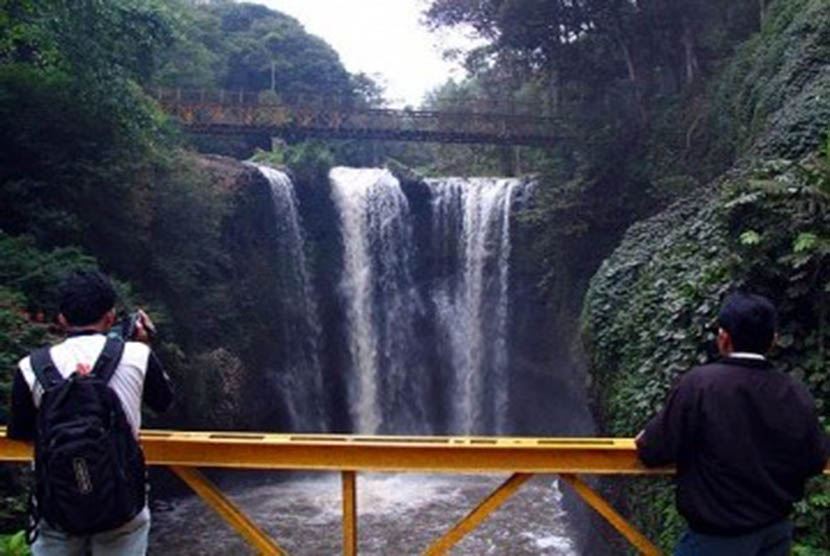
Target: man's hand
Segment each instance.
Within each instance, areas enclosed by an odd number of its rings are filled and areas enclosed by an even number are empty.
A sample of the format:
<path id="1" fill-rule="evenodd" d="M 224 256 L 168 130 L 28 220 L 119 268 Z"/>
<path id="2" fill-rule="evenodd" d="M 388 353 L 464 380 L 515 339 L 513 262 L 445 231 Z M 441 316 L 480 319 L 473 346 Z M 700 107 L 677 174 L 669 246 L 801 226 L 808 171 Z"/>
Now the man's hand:
<path id="1" fill-rule="evenodd" d="M 133 335 L 133 340 L 149 344 L 156 333 L 156 328 L 149 316 L 141 309 L 137 309 L 138 318 L 135 324 L 135 331 Z"/>

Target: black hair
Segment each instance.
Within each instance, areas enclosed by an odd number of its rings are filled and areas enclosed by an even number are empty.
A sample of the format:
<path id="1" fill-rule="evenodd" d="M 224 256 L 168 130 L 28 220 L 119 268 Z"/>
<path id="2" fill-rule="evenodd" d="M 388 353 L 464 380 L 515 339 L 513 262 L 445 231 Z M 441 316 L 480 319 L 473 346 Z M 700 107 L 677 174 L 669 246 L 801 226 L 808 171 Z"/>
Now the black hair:
<path id="1" fill-rule="evenodd" d="M 117 297 L 116 293 L 109 279 L 103 274 L 97 271 L 78 271 L 65 276 L 59 286 L 59 293 L 60 299 L 59 310 L 70 326 L 86 326 L 96 323 L 110 310 L 114 308 Z"/>
<path id="2" fill-rule="evenodd" d="M 777 312 L 771 301 L 763 296 L 746 292 L 737 292 L 728 296 L 724 302 L 718 316 L 718 325 L 729 333 L 731 337 L 734 351 L 764 354 L 769 350 L 772 345 L 777 325 Z"/>

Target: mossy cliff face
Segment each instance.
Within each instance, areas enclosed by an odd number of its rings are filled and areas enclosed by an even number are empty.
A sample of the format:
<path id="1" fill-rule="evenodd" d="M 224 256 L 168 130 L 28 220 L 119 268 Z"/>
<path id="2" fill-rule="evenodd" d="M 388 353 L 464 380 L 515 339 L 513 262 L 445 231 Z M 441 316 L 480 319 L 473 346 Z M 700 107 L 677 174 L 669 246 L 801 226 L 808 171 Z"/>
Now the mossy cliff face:
<path id="1" fill-rule="evenodd" d="M 162 344 L 155 346 L 176 386 L 176 403 L 170 411 L 150 421 L 150 426 L 210 428 L 246 428 L 254 425 L 240 409 L 249 405 L 247 384 L 239 378 L 239 368 L 244 364 L 256 365 L 259 356 L 251 347 L 264 334 L 257 322 L 250 322 L 250 306 L 268 307 L 269 299 L 249 299 L 264 290 L 255 283 L 257 271 L 267 264 L 268 235 L 261 231 L 273 224 L 268 184 L 256 169 L 229 158 L 217 156 L 193 156 L 188 159 L 190 169 L 200 184 L 222 207 L 220 215 L 210 224 L 211 238 L 188 237 L 186 227 L 178 240 L 184 244 L 207 242 L 211 249 L 202 260 L 194 262 L 183 257 L 177 280 L 165 284 L 163 294 L 169 322 L 161 335 Z M 164 343 L 172 338 L 177 344 Z"/>
<path id="2" fill-rule="evenodd" d="M 768 5 L 764 29 L 737 49 L 734 56 L 709 89 L 710 110 L 706 119 L 707 141 L 715 151 L 731 153 L 747 162 L 761 158 L 781 158 L 796 159 L 818 148 L 830 120 L 830 5 L 823 0 L 776 0 Z"/>
<path id="3" fill-rule="evenodd" d="M 702 193 L 677 203 L 661 214 L 632 227 L 617 250 L 605 261 L 591 282 L 583 313 L 583 335 L 591 354 L 593 388 L 599 400 L 598 409 L 608 432 L 619 435 L 634 435 L 663 400 L 672 382 L 692 365 L 706 362 L 716 355 L 714 345 L 716 318 L 721 299 L 730 291 L 744 286 L 774 299 L 781 314 L 779 345 L 774 355 L 784 368 L 812 384 L 820 409 L 825 410 L 823 398 L 830 388 L 823 364 L 826 323 L 827 238 L 830 234 L 825 176 L 826 160 L 812 160 L 799 163 L 779 161 L 762 165 L 751 176 L 731 178 L 721 184 L 719 193 Z"/>
<path id="4" fill-rule="evenodd" d="M 593 397 L 598 420 L 604 432 L 617 436 L 634 436 L 660 408 L 672 384 L 687 369 L 715 357 L 715 325 L 720 302 L 730 290 L 746 287 L 772 298 L 780 312 L 780 338 L 772 356 L 780 368 L 804 381 L 812 391 L 823 419 L 830 419 L 830 373 L 827 369 L 827 349 L 830 344 L 828 285 L 830 272 L 830 164 L 827 159 L 813 159 L 798 163 L 778 161 L 761 165 L 751 174 L 726 180 L 717 192 L 703 193 L 676 204 L 659 215 L 632 227 L 615 253 L 605 261 L 592 280 L 583 312 L 583 336 L 590 358 Z M 672 545 L 682 524 L 673 509 L 673 495 L 668 483 L 636 481 L 628 484 L 628 505 L 640 524 L 667 547 Z M 816 483 L 806 503 L 799 505 L 797 521 L 802 542 L 817 545 L 830 542 L 821 509 L 828 499 L 827 484 Z"/>
<path id="5" fill-rule="evenodd" d="M 632 437 L 661 406 L 673 382 L 690 367 L 710 360 L 715 354 L 715 318 L 724 295 L 743 286 L 773 298 L 780 312 L 780 340 L 772 356 L 782 369 L 802 379 L 812 391 L 823 419 L 830 419 L 830 374 L 827 369 L 830 250 L 830 151 L 816 154 L 830 125 L 830 5 L 823 1 L 789 0 L 772 3 L 763 33 L 742 47 L 714 85 L 710 121 L 734 121 L 719 139 L 731 142 L 740 168 L 654 217 L 633 226 L 593 278 L 585 300 L 582 319 L 583 336 L 589 357 L 595 413 L 604 433 Z M 667 550 L 674 544 L 683 524 L 674 509 L 672 488 L 668 482 L 642 480 L 625 482 L 624 500 L 636 522 Z M 813 483 L 806 501 L 796 508 L 796 551 L 804 555 L 830 546 L 830 538 L 824 510 L 830 500 L 826 481 Z"/>
<path id="6" fill-rule="evenodd" d="M 179 307 L 170 307 L 173 313 L 187 316 L 178 320 L 182 329 L 177 331 L 187 358 L 172 352 L 163 361 L 171 364 L 181 406 L 167 415 L 159 424 L 202 429 L 248 429 L 282 431 L 292 426 L 285 398 L 293 394 L 276 386 L 290 369 L 292 354 L 284 326 L 299 307 L 289 288 L 291 277 L 286 278 L 285 241 L 287 215 L 276 209 L 271 185 L 255 166 L 217 155 L 200 155 L 193 161 L 203 182 L 222 192 L 227 208 L 217 226 L 212 271 L 200 280 L 201 295 L 193 299 L 182 299 Z M 304 233 L 304 246 L 321 322 L 333 323 L 331 335 L 317 354 L 324 373 L 324 402 L 333 423 L 347 424 L 346 387 L 339 363 L 347 350 L 342 325 L 344 319 L 337 299 L 340 258 L 338 220 L 329 196 L 327 170 L 312 157 L 290 169 L 277 165 L 291 176 Z"/>
<path id="7" fill-rule="evenodd" d="M 158 426 L 173 426 L 203 429 L 236 429 L 267 428 L 279 430 L 285 423 L 284 416 L 274 415 L 270 389 L 262 386 L 270 383 L 269 373 L 279 365 L 275 339 L 280 316 L 286 310 L 285 303 L 273 279 L 279 272 L 278 245 L 279 227 L 276 222 L 270 184 L 255 167 L 227 157 L 200 154 L 192 159 L 193 168 L 203 185 L 216 191 L 225 208 L 221 218 L 215 222 L 214 235 L 211 239 L 211 257 L 196 268 L 198 289 L 181 288 L 178 295 L 167 295 L 167 306 L 176 323 L 175 335 L 179 344 L 178 349 L 160 353 L 177 387 L 176 406 L 155 422 Z"/>
<path id="8" fill-rule="evenodd" d="M 285 273 L 284 249 L 280 247 L 287 216 L 276 211 L 270 183 L 255 166 L 222 156 L 200 155 L 195 162 L 202 179 L 225 192 L 227 208 L 214 239 L 218 271 L 204 277 L 201 283 L 204 293 L 195 305 L 185 300 L 189 318 L 182 319 L 185 336 L 191 340 L 181 347 L 190 356 L 176 378 L 184 390 L 178 397 L 185 406 L 173 417 L 183 427 L 285 431 L 291 425 L 282 396 L 291 394 L 275 390 L 274 383 L 290 365 L 283 324 L 297 308 L 279 277 Z M 304 161 L 288 171 L 291 177 L 302 217 L 309 267 L 313 269 L 314 289 L 319 292 L 337 292 L 336 284 L 340 242 L 324 170 L 313 161 Z M 346 347 L 335 341 L 327 343 L 318 355 L 323 367 L 330 370 L 324 378 L 328 386 L 326 403 L 334 416 L 344 422 L 347 412 L 342 394 L 345 390 L 335 362 Z M 343 322 L 333 293 L 319 296 L 318 309 L 324 322 Z"/>

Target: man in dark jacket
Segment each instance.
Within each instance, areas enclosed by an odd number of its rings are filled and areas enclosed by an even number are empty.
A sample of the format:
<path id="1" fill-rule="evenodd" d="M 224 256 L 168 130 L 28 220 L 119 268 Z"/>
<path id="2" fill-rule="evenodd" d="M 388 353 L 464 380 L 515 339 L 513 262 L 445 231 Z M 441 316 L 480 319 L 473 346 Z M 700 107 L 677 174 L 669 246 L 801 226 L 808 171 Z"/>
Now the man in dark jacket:
<path id="1" fill-rule="evenodd" d="M 775 340 L 776 312 L 771 302 L 764 297 L 746 293 L 736 293 L 727 298 L 720 312 L 717 345 L 722 358 L 714 363 L 694 368 L 684 374 L 669 396 L 662 411 L 651 420 L 637 438 L 638 454 L 646 466 L 677 465 L 677 507 L 690 526 L 676 549 L 676 555 L 787 555 L 791 541 L 792 526 L 787 518 L 795 501 L 803 497 L 805 480 L 822 472 L 827 460 L 826 440 L 817 417 L 813 399 L 807 389 L 794 378 L 775 370 L 765 357 Z"/>

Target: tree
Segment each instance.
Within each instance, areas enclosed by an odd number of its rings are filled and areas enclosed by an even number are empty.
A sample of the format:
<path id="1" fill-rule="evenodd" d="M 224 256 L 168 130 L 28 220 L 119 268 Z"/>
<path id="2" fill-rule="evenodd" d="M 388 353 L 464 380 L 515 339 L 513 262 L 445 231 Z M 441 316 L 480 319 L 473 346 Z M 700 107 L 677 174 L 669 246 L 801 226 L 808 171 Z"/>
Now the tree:
<path id="1" fill-rule="evenodd" d="M 592 79 L 590 68 L 619 64 L 639 99 L 650 89 L 658 69 L 679 70 L 687 87 L 692 85 L 705 67 L 700 52 L 702 42 L 719 33 L 732 37 L 733 43 L 756 29 L 746 24 L 744 13 L 758 10 L 759 4 L 753 0 L 701 2 L 694 0 L 518 0 L 433 0 L 424 15 L 431 27 L 469 26 L 490 43 L 487 47 L 490 53 L 512 51 L 522 54 L 514 58 L 561 87 L 565 82 Z M 724 57 L 724 49 L 720 48 L 713 56 Z"/>
<path id="2" fill-rule="evenodd" d="M 216 0 L 195 4 L 179 0 L 172 10 L 177 13 L 179 40 L 165 57 L 159 78 L 159 84 L 172 87 L 188 86 L 196 80 L 201 87 L 258 91 L 269 90 L 288 101 L 309 95 L 349 95 L 352 91 L 352 79 L 341 63 L 337 54 L 327 43 L 307 33 L 295 19 L 257 4 L 232 2 L 225 0 Z M 193 75 L 206 76 L 206 79 L 193 80 Z M 192 62 L 194 52 L 198 62 Z"/>

